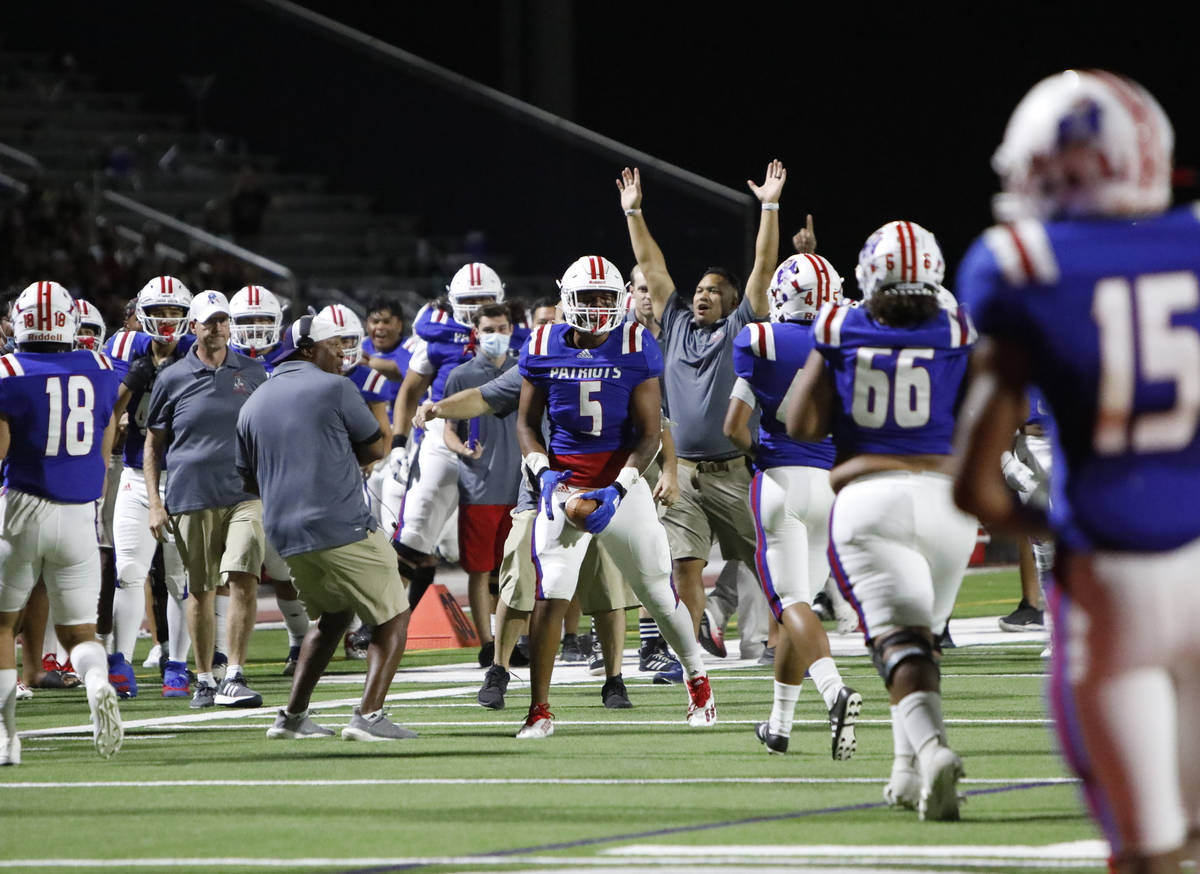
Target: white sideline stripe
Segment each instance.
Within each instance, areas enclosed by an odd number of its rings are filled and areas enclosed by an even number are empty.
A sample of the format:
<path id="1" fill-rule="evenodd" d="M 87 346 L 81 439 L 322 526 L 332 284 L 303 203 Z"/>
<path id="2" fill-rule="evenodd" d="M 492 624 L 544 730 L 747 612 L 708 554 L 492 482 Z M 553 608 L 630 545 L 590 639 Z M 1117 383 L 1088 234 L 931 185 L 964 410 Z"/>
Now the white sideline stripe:
<path id="1" fill-rule="evenodd" d="M 1109 849 L 1106 841 L 1091 839 L 1039 846 L 1029 845 L 940 845 L 936 846 L 922 845 L 707 845 L 703 846 L 639 844 L 603 849 L 599 852 L 606 855 L 686 858 L 697 856 L 709 857 L 716 856 L 767 857 L 774 859 L 821 858 L 853 856 L 876 860 L 899 858 L 923 860 L 944 859 L 1001 859 L 1107 861 Z"/>
<path id="2" fill-rule="evenodd" d="M 134 781 L 29 782 L 0 783 L 6 789 L 116 788 L 243 787 L 328 787 L 351 786 L 422 786 L 528 785 L 528 778 L 357 778 L 353 779 L 241 779 Z M 878 784 L 886 781 L 881 777 L 818 778 L 814 777 L 696 777 L 692 778 L 560 778 L 538 779 L 539 784 L 566 785 L 629 785 L 634 786 L 657 785 L 769 784 L 823 785 Z M 959 783 L 979 785 L 1003 785 L 1025 783 L 1037 783 L 1071 785 L 1079 783 L 1079 779 L 1067 777 L 1015 777 L 1011 778 L 963 778 Z"/>

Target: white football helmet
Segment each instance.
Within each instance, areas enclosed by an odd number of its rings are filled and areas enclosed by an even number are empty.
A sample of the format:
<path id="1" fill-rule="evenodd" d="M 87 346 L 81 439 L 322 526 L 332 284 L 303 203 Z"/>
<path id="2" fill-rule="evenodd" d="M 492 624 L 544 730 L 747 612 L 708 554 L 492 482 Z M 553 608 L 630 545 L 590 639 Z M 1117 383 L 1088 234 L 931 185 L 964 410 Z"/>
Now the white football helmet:
<path id="1" fill-rule="evenodd" d="M 32 284 L 23 290 L 14 303 L 11 314 L 14 337 L 18 345 L 29 343 L 53 343 L 74 346 L 76 332 L 79 324 L 79 310 L 74 299 L 61 284 L 51 281 L 40 281 Z"/>
<path id="2" fill-rule="evenodd" d="M 856 270 L 856 279 L 865 301 L 880 289 L 891 289 L 899 293 L 937 295 L 945 275 L 945 262 L 939 246 L 933 234 L 915 222 L 907 221 L 893 221 L 883 226 L 870 235 L 859 254 Z"/>
<path id="3" fill-rule="evenodd" d="M 159 276 L 149 281 L 138 294 L 136 312 L 143 331 L 157 341 L 166 343 L 175 341 L 188 332 L 189 320 L 189 312 L 193 295 L 180 280 L 169 276 Z M 155 314 L 154 309 L 167 306 L 183 308 L 183 316 L 169 317 Z"/>
<path id="4" fill-rule="evenodd" d="M 1067 71 L 1040 81 L 1018 104 L 1008 123 L 1002 142 L 991 162 L 1001 179 L 1003 191 L 993 205 L 999 220 L 1106 215 L 1135 215 L 1161 212 L 1170 205 L 1173 144 L 1173 127 L 1158 102 L 1140 85 L 1107 71 Z"/>
<path id="5" fill-rule="evenodd" d="M 485 263 L 473 262 L 465 265 L 456 272 L 447 288 L 449 300 L 455 320 L 464 325 L 470 326 L 475 311 L 484 304 L 504 301 L 504 285 L 497 273 Z"/>
<path id="6" fill-rule="evenodd" d="M 86 300 L 81 298 L 76 301 L 80 319 L 75 340 L 76 348 L 83 348 L 99 351 L 103 348 L 103 344 L 106 336 L 106 326 L 97 308 Z M 91 335 L 81 335 L 77 332 L 85 327 L 90 328 L 95 332 Z"/>
<path id="7" fill-rule="evenodd" d="M 781 263 L 775 272 L 768 290 L 771 320 L 775 322 L 793 321 L 800 322 L 811 322 L 824 304 L 832 302 L 841 304 L 843 280 L 827 259 L 817 254 L 797 254 L 791 256 Z"/>
<path id="8" fill-rule="evenodd" d="M 354 368 L 361 356 L 364 336 L 364 330 L 361 320 L 352 310 L 341 304 L 331 304 L 322 309 L 318 315 L 331 321 L 338 327 L 339 333 L 343 340 L 342 354 L 343 358 L 342 371 L 347 372 Z M 347 346 L 348 340 L 353 342 Z"/>
<path id="9" fill-rule="evenodd" d="M 282 307 L 275 295 L 263 286 L 249 285 L 241 289 L 229 300 L 230 322 L 230 344 L 238 350 L 253 357 L 260 357 L 279 343 L 283 317 Z"/>
<path id="10" fill-rule="evenodd" d="M 559 283 L 564 321 L 573 328 L 589 334 L 606 334 L 618 328 L 624 321 L 629 304 L 630 293 L 619 270 L 611 261 L 599 256 L 582 256 L 567 269 Z M 594 299 L 601 294 L 612 295 L 612 303 Z"/>

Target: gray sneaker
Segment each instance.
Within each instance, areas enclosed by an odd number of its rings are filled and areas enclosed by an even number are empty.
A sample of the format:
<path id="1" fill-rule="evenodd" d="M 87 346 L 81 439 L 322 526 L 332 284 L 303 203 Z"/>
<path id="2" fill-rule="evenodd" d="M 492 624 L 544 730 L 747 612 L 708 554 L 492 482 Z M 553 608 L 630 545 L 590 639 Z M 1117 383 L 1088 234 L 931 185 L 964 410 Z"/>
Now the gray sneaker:
<path id="1" fill-rule="evenodd" d="M 299 739 L 315 737 L 326 737 L 333 736 L 334 732 L 311 721 L 306 710 L 303 714 L 289 716 L 282 707 L 277 713 L 274 724 L 266 730 L 267 739 Z"/>
<path id="2" fill-rule="evenodd" d="M 207 683 L 203 681 L 197 681 L 192 699 L 189 706 L 193 709 L 200 709 L 214 706 L 217 689 L 215 685 Z"/>
<path id="3" fill-rule="evenodd" d="M 350 722 L 341 732 L 342 739 L 372 742 L 416 738 L 417 733 L 396 724 L 388 719 L 385 712 L 381 710 L 367 716 L 361 714 L 359 706 L 355 706 Z"/>
<path id="4" fill-rule="evenodd" d="M 214 700 L 217 705 L 228 707 L 250 708 L 262 706 L 262 699 L 260 694 L 252 690 L 246 685 L 243 675 L 239 673 L 224 680 L 217 691 Z"/>
<path id="5" fill-rule="evenodd" d="M 484 682 L 477 695 L 478 703 L 486 708 L 497 710 L 504 709 L 505 705 L 505 696 L 510 680 L 510 673 L 502 666 L 494 663 L 485 674 Z"/>

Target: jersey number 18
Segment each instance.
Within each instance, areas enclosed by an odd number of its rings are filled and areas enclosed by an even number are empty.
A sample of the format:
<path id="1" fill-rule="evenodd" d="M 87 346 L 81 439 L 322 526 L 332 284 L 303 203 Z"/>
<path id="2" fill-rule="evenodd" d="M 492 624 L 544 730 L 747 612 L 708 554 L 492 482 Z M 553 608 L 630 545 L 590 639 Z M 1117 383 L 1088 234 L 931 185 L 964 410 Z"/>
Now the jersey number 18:
<path id="1" fill-rule="evenodd" d="M 94 387 L 86 376 L 76 374 L 69 377 L 66 390 L 67 416 L 63 417 L 63 390 L 61 377 L 50 377 L 46 383 L 46 393 L 48 397 L 48 408 L 47 437 L 45 457 L 58 456 L 65 442 L 66 453 L 71 456 L 87 455 L 91 451 L 94 439 Z"/>

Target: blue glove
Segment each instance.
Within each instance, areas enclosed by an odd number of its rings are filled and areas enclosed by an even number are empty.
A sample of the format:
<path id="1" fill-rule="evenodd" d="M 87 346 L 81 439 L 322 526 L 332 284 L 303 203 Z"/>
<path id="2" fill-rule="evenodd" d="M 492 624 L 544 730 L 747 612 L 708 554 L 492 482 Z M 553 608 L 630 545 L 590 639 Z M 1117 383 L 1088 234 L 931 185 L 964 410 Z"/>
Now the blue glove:
<path id="1" fill-rule="evenodd" d="M 539 473 L 540 493 L 540 505 L 548 520 L 553 520 L 553 495 L 559 484 L 570 478 L 571 471 L 555 471 L 547 469 Z"/>
<path id="2" fill-rule="evenodd" d="M 625 488 L 615 483 L 602 489 L 586 492 L 579 496 L 584 499 L 591 499 L 599 502 L 599 506 L 587 516 L 584 524 L 587 531 L 593 534 L 599 534 L 608 526 L 625 495 Z"/>

